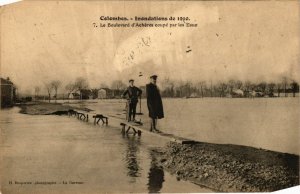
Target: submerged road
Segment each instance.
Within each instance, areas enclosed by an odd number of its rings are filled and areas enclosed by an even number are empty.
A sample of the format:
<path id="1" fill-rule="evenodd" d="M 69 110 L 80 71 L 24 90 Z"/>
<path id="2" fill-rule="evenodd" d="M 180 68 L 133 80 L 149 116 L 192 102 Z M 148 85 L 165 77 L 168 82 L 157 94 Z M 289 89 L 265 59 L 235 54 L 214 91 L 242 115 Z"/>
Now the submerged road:
<path id="1" fill-rule="evenodd" d="M 166 142 L 160 141 L 152 137 L 142 138 L 144 137 L 122 136 L 119 129 L 111 126 L 96 126 L 91 122 L 87 123 L 65 116 L 57 116 L 51 115 L 41 116 L 35 115 L 35 116 L 20 114 L 18 108 L 11 109 L 1 110 L 0 124 L 1 130 L 1 174 L 4 174 L 1 181 L 2 193 L 72 193 L 135 192 L 209 192 L 212 191 L 189 182 L 181 181 L 177 181 L 175 176 L 171 175 L 156 164 L 155 157 L 150 150 L 151 148 L 163 146 Z"/>

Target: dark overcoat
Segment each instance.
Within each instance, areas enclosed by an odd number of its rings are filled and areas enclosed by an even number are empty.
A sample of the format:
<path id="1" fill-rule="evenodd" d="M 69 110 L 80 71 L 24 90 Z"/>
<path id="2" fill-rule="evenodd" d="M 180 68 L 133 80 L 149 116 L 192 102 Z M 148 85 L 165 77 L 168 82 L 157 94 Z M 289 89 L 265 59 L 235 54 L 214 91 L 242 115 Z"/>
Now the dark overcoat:
<path id="1" fill-rule="evenodd" d="M 153 118 L 157 118 L 159 119 L 164 118 L 164 114 L 162 101 L 160 93 L 156 85 L 152 83 L 146 85 L 146 86 L 147 104 L 149 112 L 149 117 Z"/>

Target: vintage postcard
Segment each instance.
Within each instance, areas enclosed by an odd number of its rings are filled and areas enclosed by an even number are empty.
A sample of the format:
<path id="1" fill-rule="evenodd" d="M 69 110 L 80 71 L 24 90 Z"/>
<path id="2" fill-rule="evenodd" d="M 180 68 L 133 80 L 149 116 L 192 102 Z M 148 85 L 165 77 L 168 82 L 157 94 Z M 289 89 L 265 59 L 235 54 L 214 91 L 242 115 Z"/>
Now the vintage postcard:
<path id="1" fill-rule="evenodd" d="M 0 194 L 28 193 L 43 194 L 54 193 L 77 194 L 116 193 L 199 193 L 222 192 L 269 192 L 288 189 L 299 189 L 299 161 L 300 101 L 299 97 L 300 69 L 300 16 L 299 1 L 206 1 L 160 0 L 70 1 L 24 1 L 0 6 L 1 109 L 0 116 L 1 139 L 0 150 Z"/>

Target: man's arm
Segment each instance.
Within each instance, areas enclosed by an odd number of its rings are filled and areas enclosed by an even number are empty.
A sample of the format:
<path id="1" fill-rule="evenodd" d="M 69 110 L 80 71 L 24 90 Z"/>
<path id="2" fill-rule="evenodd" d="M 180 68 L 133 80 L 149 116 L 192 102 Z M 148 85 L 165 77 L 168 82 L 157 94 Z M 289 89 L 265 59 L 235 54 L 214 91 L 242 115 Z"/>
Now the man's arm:
<path id="1" fill-rule="evenodd" d="M 121 96 L 123 99 L 128 93 L 128 87 L 123 93 Z"/>

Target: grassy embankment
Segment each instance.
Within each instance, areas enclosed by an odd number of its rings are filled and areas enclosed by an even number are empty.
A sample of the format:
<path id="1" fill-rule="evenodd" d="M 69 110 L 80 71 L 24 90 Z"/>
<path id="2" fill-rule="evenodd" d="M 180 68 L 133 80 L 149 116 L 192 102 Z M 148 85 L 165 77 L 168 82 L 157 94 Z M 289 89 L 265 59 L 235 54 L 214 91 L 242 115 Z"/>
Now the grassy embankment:
<path id="1" fill-rule="evenodd" d="M 61 114 L 67 114 L 67 111 L 71 109 L 75 109 L 85 111 L 90 111 L 90 109 L 84 108 L 75 107 L 70 105 L 67 105 L 59 103 L 54 103 L 36 102 L 38 103 L 24 104 L 20 105 L 21 111 L 20 109 L 20 113 L 34 115 L 42 115 Z"/>

